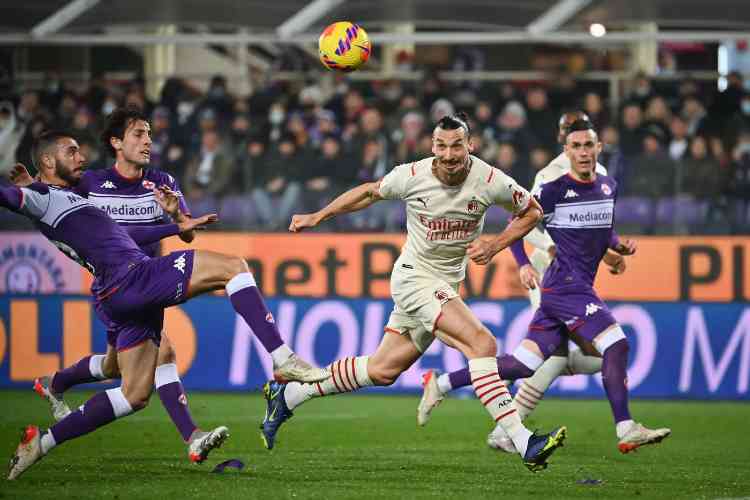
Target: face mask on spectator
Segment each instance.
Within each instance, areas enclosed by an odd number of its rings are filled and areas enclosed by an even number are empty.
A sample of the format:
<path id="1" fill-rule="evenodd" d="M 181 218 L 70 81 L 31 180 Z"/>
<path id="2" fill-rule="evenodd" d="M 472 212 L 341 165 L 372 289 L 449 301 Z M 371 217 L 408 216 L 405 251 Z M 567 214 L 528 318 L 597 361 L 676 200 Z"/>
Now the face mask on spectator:
<path id="1" fill-rule="evenodd" d="M 103 104 L 102 108 L 102 112 L 104 116 L 108 115 L 112 113 L 116 107 L 115 103 L 111 101 L 107 101 Z"/>
<path id="2" fill-rule="evenodd" d="M 284 119 L 285 115 L 284 111 L 280 109 L 272 109 L 269 114 L 269 120 L 272 124 L 277 125 L 282 123 Z"/>
<path id="3" fill-rule="evenodd" d="M 750 100 L 743 100 L 741 104 L 741 108 L 744 115 L 750 115 Z"/>

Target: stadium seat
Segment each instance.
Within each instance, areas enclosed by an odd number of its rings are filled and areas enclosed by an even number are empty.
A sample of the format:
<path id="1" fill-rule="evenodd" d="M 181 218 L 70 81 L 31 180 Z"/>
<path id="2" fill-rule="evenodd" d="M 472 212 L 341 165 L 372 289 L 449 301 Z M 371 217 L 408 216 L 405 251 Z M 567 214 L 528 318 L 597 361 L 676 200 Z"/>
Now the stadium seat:
<path id="1" fill-rule="evenodd" d="M 220 203 L 219 210 L 219 218 L 222 223 L 233 228 L 240 229 L 249 229 L 256 226 L 257 222 L 256 212 L 252 200 L 247 195 L 231 195 L 223 198 Z"/>
<path id="2" fill-rule="evenodd" d="M 644 197 L 624 197 L 617 200 L 616 207 L 616 223 L 631 224 L 637 224 L 646 227 L 651 227 L 653 224 L 654 209 L 652 200 Z"/>
<path id="3" fill-rule="evenodd" d="M 671 198 L 663 198 L 657 203 L 656 212 L 656 222 L 662 224 L 676 224 L 680 225 L 685 224 L 690 225 L 702 222 L 705 218 L 708 205 L 704 202 L 700 202 L 688 196 L 678 196 Z"/>

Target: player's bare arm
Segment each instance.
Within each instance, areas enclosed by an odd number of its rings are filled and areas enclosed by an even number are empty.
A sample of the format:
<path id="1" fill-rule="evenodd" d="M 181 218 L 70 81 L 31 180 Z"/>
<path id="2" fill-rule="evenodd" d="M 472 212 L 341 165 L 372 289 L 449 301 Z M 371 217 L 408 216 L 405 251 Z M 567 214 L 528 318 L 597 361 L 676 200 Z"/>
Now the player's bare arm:
<path id="1" fill-rule="evenodd" d="M 531 198 L 528 207 L 508 224 L 502 233 L 496 239 L 484 239 L 478 238 L 468 245 L 467 252 L 468 257 L 477 264 L 484 265 L 490 262 L 495 255 L 509 246 L 527 234 L 538 224 L 542 217 L 542 211 L 540 206 L 537 201 Z"/>
<path id="2" fill-rule="evenodd" d="M 345 192 L 335 199 L 325 207 L 317 212 L 309 214 L 294 214 L 288 230 L 292 232 L 298 232 L 308 228 L 317 226 L 320 222 L 327 220 L 341 214 L 358 211 L 368 207 L 377 201 L 382 200 L 379 190 L 379 181 L 362 184 Z"/>
<path id="3" fill-rule="evenodd" d="M 181 212 L 179 205 L 179 199 L 180 195 L 167 186 L 163 185 L 158 187 L 154 188 L 154 195 L 157 202 L 168 215 L 172 218 L 174 222 L 178 224 L 189 221 L 191 217 Z M 193 241 L 195 237 L 194 229 L 178 233 L 182 241 L 189 243 Z M 198 229 L 205 229 L 199 226 Z"/>

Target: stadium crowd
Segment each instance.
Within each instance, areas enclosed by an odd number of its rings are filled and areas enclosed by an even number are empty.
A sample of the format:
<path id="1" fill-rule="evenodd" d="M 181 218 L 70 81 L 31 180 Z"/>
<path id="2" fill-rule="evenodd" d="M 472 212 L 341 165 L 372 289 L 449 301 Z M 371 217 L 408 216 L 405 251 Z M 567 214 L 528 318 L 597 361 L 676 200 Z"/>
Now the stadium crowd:
<path id="1" fill-rule="evenodd" d="M 95 78 L 85 89 L 50 77 L 42 87 L 19 89 L 0 103 L 0 169 L 5 173 L 17 160 L 29 166 L 31 140 L 46 128 L 64 128 L 78 135 L 90 168 L 105 168 L 113 163 L 97 138 L 102 120 L 115 106 L 137 105 L 152 118 L 151 164 L 176 176 L 194 214 L 218 209 L 223 229 L 284 230 L 293 212 L 315 210 L 352 185 L 382 177 L 394 166 L 430 155 L 432 125 L 442 116 L 462 109 L 471 116 L 475 154 L 513 176 L 522 184 L 530 187 L 535 173 L 561 151 L 557 141 L 557 124 L 561 111 L 583 108 L 597 128 L 604 146 L 600 161 L 620 184 L 618 226 L 622 232 L 650 234 L 746 234 L 750 229 L 750 96 L 739 73 L 729 74 L 725 91 L 690 80 L 666 83 L 638 75 L 617 114 L 611 114 L 605 91 L 573 80 L 547 85 L 517 82 L 448 84 L 431 77 L 417 84 L 395 80 L 356 83 L 341 79 L 329 90 L 313 82 L 273 82 L 245 97 L 232 96 L 223 77 L 214 76 L 206 94 L 175 78 L 166 82 L 158 102 L 147 99 L 142 80 L 112 83 Z M 327 225 L 325 230 L 364 231 L 399 231 L 406 220 L 401 206 L 385 204 Z M 488 222 L 503 222 L 505 215 L 495 211 Z"/>

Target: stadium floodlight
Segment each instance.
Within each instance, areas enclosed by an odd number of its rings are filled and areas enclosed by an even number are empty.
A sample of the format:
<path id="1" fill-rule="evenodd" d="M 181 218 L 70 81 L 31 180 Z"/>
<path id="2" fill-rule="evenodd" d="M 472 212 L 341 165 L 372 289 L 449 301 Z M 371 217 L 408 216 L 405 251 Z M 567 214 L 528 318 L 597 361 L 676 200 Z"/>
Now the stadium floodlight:
<path id="1" fill-rule="evenodd" d="M 73 0 L 64 7 L 56 11 L 51 15 L 33 27 L 31 31 L 31 35 L 36 38 L 47 36 L 56 33 L 69 24 L 85 12 L 89 10 L 99 3 L 100 0 Z"/>
<path id="2" fill-rule="evenodd" d="M 606 27 L 602 24 L 598 23 L 594 23 L 590 25 L 589 30 L 590 34 L 595 37 L 600 37 L 605 36 L 607 32 Z"/>

